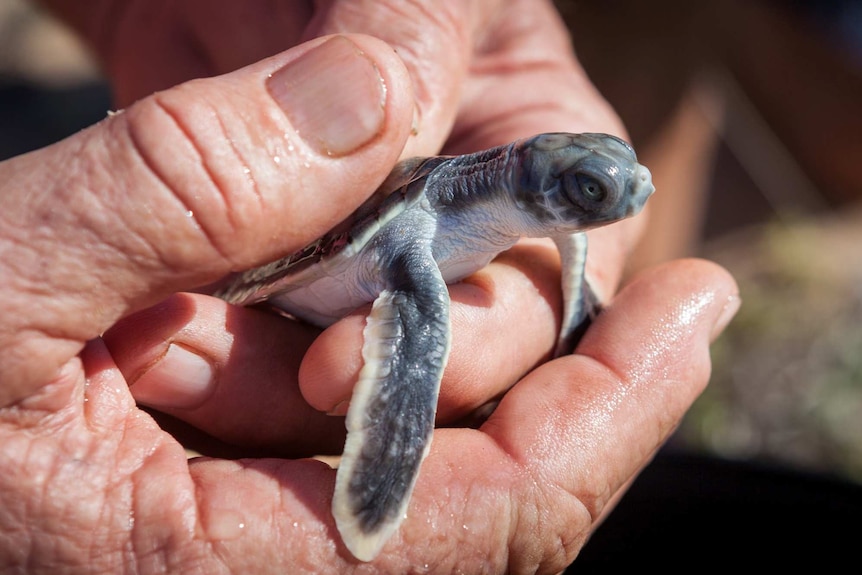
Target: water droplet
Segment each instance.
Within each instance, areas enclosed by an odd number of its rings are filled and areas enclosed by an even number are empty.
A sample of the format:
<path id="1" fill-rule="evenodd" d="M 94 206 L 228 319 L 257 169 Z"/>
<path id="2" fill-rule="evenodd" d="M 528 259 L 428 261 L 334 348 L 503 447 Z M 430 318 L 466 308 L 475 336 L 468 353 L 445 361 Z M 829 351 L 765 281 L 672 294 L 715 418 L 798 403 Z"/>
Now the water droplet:
<path id="1" fill-rule="evenodd" d="M 195 215 L 194 214 L 193 210 L 187 210 L 185 215 L 187 216 L 185 217 L 191 218 Z"/>
<path id="2" fill-rule="evenodd" d="M 244 531 L 246 524 L 242 515 L 236 511 L 230 510 L 216 509 L 211 511 L 206 515 L 205 524 L 206 533 L 212 540 L 231 540 L 240 537 Z"/>
<path id="3" fill-rule="evenodd" d="M 277 156 L 273 156 L 273 161 L 277 164 L 279 164 L 281 160 L 281 158 L 280 157 L 276 155 Z"/>

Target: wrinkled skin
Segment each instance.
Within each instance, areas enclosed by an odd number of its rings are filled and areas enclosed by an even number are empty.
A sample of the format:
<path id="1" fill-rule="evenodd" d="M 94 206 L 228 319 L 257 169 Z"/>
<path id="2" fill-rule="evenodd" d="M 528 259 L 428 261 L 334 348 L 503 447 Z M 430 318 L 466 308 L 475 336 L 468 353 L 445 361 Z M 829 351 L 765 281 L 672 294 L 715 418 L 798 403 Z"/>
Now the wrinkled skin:
<path id="1" fill-rule="evenodd" d="M 569 54 L 567 37 L 551 6 L 542 2 L 320 2 L 301 9 L 293 2 L 130 2 L 57 3 L 56 9 L 90 41 L 111 77 L 123 112 L 56 145 L 0 163 L 0 571 L 43 573 L 402 572 L 411 567 L 432 572 L 556 572 L 573 560 L 597 523 L 678 422 L 709 377 L 708 345 L 736 311 L 736 287 L 725 271 L 704 261 L 679 261 L 645 273 L 613 297 L 625 254 L 635 240 L 640 219 L 592 234 L 590 271 L 610 303 L 573 354 L 547 363 L 559 319 L 559 262 L 551 245 L 525 241 L 452 290 L 454 345 L 441 392 L 439 423 L 453 423 L 505 392 L 497 409 L 478 429 L 440 429 L 421 474 L 407 520 L 373 564 L 357 564 L 341 545 L 328 510 L 335 472 L 320 461 L 287 458 L 340 451 L 343 432 L 342 413 L 358 368 L 363 309 L 322 332 L 256 310 L 235 308 L 206 295 L 181 293 L 298 248 L 335 224 L 371 193 L 399 157 L 472 151 L 545 130 L 624 133 Z M 350 129 L 296 133 L 297 125 L 313 126 L 321 102 L 292 96 L 275 105 L 280 72 L 315 50 L 328 56 L 312 61 L 331 90 L 357 100 L 328 114 Z M 137 400 L 207 434 L 203 448 L 281 459 L 187 459 L 182 446 L 135 404 Z M 318 36 L 334 32 L 375 34 L 397 49 L 368 37 L 349 34 L 327 48 Z M 361 103 L 381 81 L 386 85 L 385 100 Z"/>

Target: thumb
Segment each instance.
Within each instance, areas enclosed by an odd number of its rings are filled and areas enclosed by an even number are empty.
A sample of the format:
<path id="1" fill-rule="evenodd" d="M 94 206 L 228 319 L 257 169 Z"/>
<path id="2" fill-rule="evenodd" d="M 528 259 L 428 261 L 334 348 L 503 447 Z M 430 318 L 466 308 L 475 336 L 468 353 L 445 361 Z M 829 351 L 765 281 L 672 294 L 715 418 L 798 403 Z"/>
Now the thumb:
<path id="1" fill-rule="evenodd" d="M 84 345 L 126 314 L 154 303 L 174 292 L 208 283 L 233 270 L 259 264 L 302 246 L 340 221 L 378 186 L 398 157 L 410 130 L 413 103 L 408 76 L 394 52 L 386 44 L 365 36 L 347 35 L 317 39 L 228 75 L 192 81 L 141 100 L 128 109 L 56 145 L 0 164 L 0 393 L 0 406 L 19 400 L 53 378 Z"/>
<path id="2" fill-rule="evenodd" d="M 464 84 L 474 60 L 474 52 L 483 41 L 483 35 L 504 11 L 501 0 L 421 0 L 408 3 L 376 0 L 357 0 L 357 1 L 320 3 L 323 7 L 306 30 L 307 35 L 329 34 L 347 30 L 373 35 L 384 40 L 398 51 L 410 73 L 415 99 L 414 134 L 408 143 L 407 156 L 417 155 L 424 156 L 437 153 L 449 137 L 464 98 Z M 462 151 L 476 151 L 481 147 Z M 496 66 L 505 67 L 499 61 Z M 494 143 L 502 144 L 509 139 Z"/>

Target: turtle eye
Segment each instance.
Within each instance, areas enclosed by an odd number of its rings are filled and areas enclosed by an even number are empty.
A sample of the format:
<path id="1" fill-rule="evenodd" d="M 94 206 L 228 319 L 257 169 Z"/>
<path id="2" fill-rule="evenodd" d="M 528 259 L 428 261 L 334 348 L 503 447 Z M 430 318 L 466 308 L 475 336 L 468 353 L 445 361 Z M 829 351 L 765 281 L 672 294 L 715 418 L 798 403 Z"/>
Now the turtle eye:
<path id="1" fill-rule="evenodd" d="M 605 188 L 595 179 L 585 174 L 580 173 L 576 175 L 576 181 L 581 194 L 588 200 L 592 202 L 602 202 L 607 195 Z"/>

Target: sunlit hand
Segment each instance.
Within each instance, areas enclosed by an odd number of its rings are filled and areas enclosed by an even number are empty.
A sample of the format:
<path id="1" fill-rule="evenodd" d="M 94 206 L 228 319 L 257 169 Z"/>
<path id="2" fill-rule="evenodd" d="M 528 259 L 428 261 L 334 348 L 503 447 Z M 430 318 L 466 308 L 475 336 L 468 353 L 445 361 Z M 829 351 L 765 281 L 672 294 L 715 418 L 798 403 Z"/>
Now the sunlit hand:
<path id="1" fill-rule="evenodd" d="M 182 448 L 135 407 L 132 396 L 239 448 L 296 455 L 339 451 L 343 423 L 318 411 L 340 411 L 359 361 L 360 312 L 324 332 L 298 366 L 317 331 L 251 310 L 235 309 L 204 295 L 171 295 L 291 251 L 330 228 L 375 188 L 407 144 L 408 154 L 435 152 L 453 126 L 447 149 L 464 152 L 547 129 L 618 131 L 618 126 L 567 54 L 564 35 L 548 7 L 531 5 L 491 21 L 476 8 L 465 21 L 476 29 L 462 39 L 462 82 L 437 100 L 418 78 L 443 60 L 399 47 L 412 78 L 387 46 L 363 36 L 312 42 L 223 77 L 189 83 L 150 97 L 64 143 L 0 164 L 0 275 L 0 377 L 0 516 L 7 566 L 113 572 L 124 564 L 152 570 L 322 570 L 344 571 L 352 559 L 340 545 L 328 512 L 334 472 L 315 461 L 186 461 Z M 528 244 L 510 252 L 465 283 L 452 287 L 454 347 L 441 396 L 440 420 L 455 420 L 517 383 L 481 430 L 441 430 L 425 465 L 407 521 L 377 561 L 384 570 L 427 564 L 446 571 L 494 558 L 514 568 L 559 570 L 576 553 L 605 503 L 646 462 L 707 379 L 709 335 L 732 313 L 734 287 L 723 271 L 702 262 L 685 262 L 656 272 L 629 286 L 600 318 L 575 356 L 551 362 L 521 379 L 552 347 L 558 307 L 558 262 L 543 244 Z M 617 225 L 592 244 L 595 278 L 611 294 L 632 228 Z M 492 89 L 535 74 L 559 79 L 560 92 L 506 97 Z M 374 14 L 373 9 L 347 14 L 336 5 L 312 23 L 316 32 L 337 29 L 350 16 Z M 566 49 L 545 55 L 543 41 Z M 152 87 L 126 91 L 130 102 Z M 456 26 L 459 20 L 443 18 L 438 24 Z M 208 74 L 196 68 L 183 77 Z"/>

